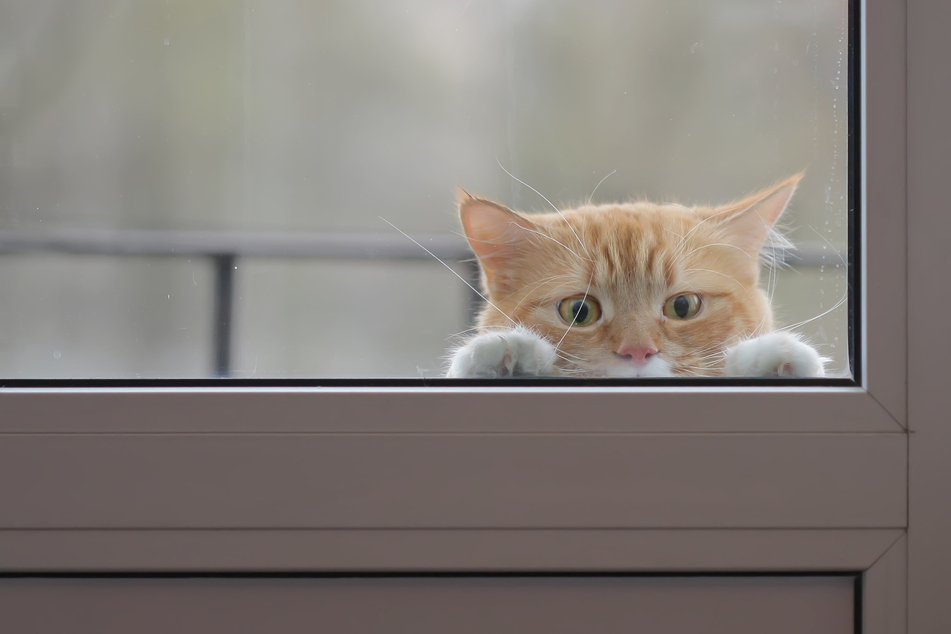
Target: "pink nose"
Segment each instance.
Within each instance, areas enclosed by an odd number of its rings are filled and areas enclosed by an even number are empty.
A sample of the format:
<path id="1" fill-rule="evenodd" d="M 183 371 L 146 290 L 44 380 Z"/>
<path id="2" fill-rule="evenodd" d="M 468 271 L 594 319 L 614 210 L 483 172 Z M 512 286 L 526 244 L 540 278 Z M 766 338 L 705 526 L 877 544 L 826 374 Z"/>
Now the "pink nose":
<path id="1" fill-rule="evenodd" d="M 652 346 L 631 346 L 625 345 L 615 353 L 624 359 L 637 365 L 644 365 L 650 357 L 658 353 L 658 350 Z"/>

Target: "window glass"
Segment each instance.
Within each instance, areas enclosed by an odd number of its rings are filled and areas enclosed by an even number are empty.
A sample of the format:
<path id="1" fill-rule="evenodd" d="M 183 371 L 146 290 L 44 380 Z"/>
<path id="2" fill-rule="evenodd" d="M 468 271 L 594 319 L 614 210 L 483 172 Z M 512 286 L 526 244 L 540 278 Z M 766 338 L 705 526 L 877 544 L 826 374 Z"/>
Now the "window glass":
<path id="1" fill-rule="evenodd" d="M 803 171 L 803 177 L 780 222 L 799 249 L 784 268 L 764 269 L 760 285 L 768 290 L 778 326 L 789 326 L 828 359 L 827 375 L 849 376 L 847 274 L 849 155 L 848 0 L 689 0 L 684 2 L 595 0 L 204 1 L 16 0 L 0 3 L 0 308 L 0 378 L 261 377 L 430 377 L 445 371 L 447 350 L 471 333 L 476 275 L 458 217 L 456 186 L 524 213 L 564 211 L 589 199 L 599 204 L 641 200 L 688 205 L 729 203 Z M 644 341 L 619 338 L 614 351 L 647 349 Z"/>

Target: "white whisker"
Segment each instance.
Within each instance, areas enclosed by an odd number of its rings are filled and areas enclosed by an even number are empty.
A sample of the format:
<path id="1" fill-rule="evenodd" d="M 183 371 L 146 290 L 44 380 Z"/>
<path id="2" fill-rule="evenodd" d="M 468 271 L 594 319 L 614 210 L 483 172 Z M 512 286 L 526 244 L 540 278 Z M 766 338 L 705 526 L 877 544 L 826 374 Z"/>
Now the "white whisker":
<path id="1" fill-rule="evenodd" d="M 449 342 L 450 340 L 464 338 L 468 335 L 472 333 L 480 331 L 479 327 L 471 327 L 462 330 L 453 334 L 449 335 L 444 339 Z"/>
<path id="2" fill-rule="evenodd" d="M 791 330 L 800 327 L 824 316 L 835 310 L 844 304 L 848 299 L 848 294 L 846 293 L 833 307 L 814 317 L 776 330 L 779 332 Z"/>
<path id="3" fill-rule="evenodd" d="M 592 260 L 588 257 L 581 256 L 566 245 L 551 236 L 539 231 L 515 224 L 520 229 L 541 236 L 550 240 L 561 246 L 580 259 L 591 262 Z"/>
<path id="4" fill-rule="evenodd" d="M 566 330 L 564 334 L 559 341 L 555 346 L 556 349 L 559 349 L 561 345 L 571 328 L 573 327 L 577 320 L 577 314 L 575 314 L 571 322 Z M 594 274 L 594 270 L 592 269 L 588 284 L 582 302 L 586 301 L 593 279 Z"/>
<path id="5" fill-rule="evenodd" d="M 568 274 L 561 274 L 548 277 L 533 283 L 529 286 L 527 292 L 525 288 L 520 288 L 515 290 L 511 293 L 500 299 L 500 302 L 503 302 L 522 292 L 526 292 L 526 296 L 531 294 L 536 289 L 544 283 L 563 278 L 572 278 L 575 276 Z"/>
<path id="6" fill-rule="evenodd" d="M 753 259 L 753 256 L 743 249 L 741 247 L 727 243 L 708 243 L 700 246 L 683 255 L 684 258 L 688 257 L 694 253 L 700 250 L 711 247 L 718 246 L 722 246 L 732 248 L 738 250 L 749 258 Z"/>
<path id="7" fill-rule="evenodd" d="M 688 211 L 693 211 L 691 208 L 679 203 L 673 202 L 664 202 L 660 204 L 663 205 L 668 205 L 678 207 Z"/>
<path id="8" fill-rule="evenodd" d="M 595 193 L 602 183 L 609 177 L 618 172 L 616 168 L 615 170 L 603 177 L 595 187 L 591 193 L 588 198 L 588 204 L 590 205 Z"/>
<path id="9" fill-rule="evenodd" d="M 527 187 L 537 194 L 543 199 L 560 215 L 583 249 L 590 258 L 590 256 L 584 243 L 570 224 L 562 211 L 536 189 L 512 174 L 503 166 L 497 157 L 495 157 L 500 168 L 509 176 L 521 184 Z"/>
<path id="10" fill-rule="evenodd" d="M 725 213 L 728 213 L 734 210 L 730 209 L 727 209 L 710 215 L 704 218 L 688 231 L 683 237 L 684 242 L 691 234 L 702 226 L 706 223 L 712 220 Z"/>
<path id="11" fill-rule="evenodd" d="M 672 234 L 676 236 L 682 241 L 683 241 L 684 237 L 684 235 L 678 233 L 664 227 L 664 231 Z"/>
<path id="12" fill-rule="evenodd" d="M 747 295 L 752 300 L 752 296 L 749 292 L 744 285 L 739 282 L 733 277 L 725 273 L 718 271 L 708 269 L 700 268 L 691 268 L 683 270 L 684 272 L 699 271 L 711 273 L 715 274 L 720 275 L 729 279 L 738 285 Z"/>
<path id="13" fill-rule="evenodd" d="M 807 227 L 815 232 L 822 240 L 826 242 L 828 246 L 832 249 L 833 253 L 837 256 L 843 265 L 848 269 L 848 263 L 828 239 L 824 236 L 816 229 L 812 225 L 807 225 Z"/>
<path id="14" fill-rule="evenodd" d="M 390 222 L 384 218 L 379 218 L 384 221 L 435 259 L 453 274 L 481 298 L 489 305 L 496 310 L 512 323 L 518 326 L 518 323 L 486 298 L 483 294 L 448 265 L 439 258 L 423 245 Z"/>
<path id="15" fill-rule="evenodd" d="M 589 359 L 572 354 L 560 349 L 558 349 L 559 354 L 569 357 L 577 361 L 584 362 L 588 361 Z M 565 359 L 566 361 L 569 359 Z"/>
<path id="16" fill-rule="evenodd" d="M 548 300 L 559 295 L 557 291 L 571 283 L 571 281 L 559 285 L 553 289 L 548 292 L 543 298 L 543 302 Z M 513 312 L 519 308 L 529 297 L 532 293 L 530 292 L 524 297 L 519 301 L 513 309 Z M 573 276 L 569 276 L 573 281 Z"/>

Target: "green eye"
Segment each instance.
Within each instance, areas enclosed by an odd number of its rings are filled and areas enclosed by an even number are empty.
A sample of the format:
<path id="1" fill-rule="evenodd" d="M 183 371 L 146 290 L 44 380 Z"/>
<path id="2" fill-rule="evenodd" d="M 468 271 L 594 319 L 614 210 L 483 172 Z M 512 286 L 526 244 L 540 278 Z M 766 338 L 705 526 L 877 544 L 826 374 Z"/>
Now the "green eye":
<path id="1" fill-rule="evenodd" d="M 597 301 L 590 297 L 578 296 L 561 300 L 558 305 L 558 312 L 565 323 L 576 326 L 587 326 L 592 324 L 600 318 L 601 314 L 601 308 Z"/>
<path id="2" fill-rule="evenodd" d="M 690 319 L 696 316 L 700 310 L 702 303 L 700 295 L 695 293 L 683 293 L 667 299 L 663 309 L 664 315 L 671 319 L 684 320 Z"/>

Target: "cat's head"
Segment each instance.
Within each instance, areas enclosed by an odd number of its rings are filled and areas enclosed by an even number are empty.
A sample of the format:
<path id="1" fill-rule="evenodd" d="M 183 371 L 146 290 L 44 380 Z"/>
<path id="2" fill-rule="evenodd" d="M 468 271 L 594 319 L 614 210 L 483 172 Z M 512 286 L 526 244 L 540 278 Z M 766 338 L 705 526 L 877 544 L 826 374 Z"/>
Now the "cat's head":
<path id="1" fill-rule="evenodd" d="M 691 207 L 643 202 L 579 207 L 546 214 L 524 214 L 459 190 L 459 211 L 465 234 L 481 265 L 483 290 L 489 301 L 478 318 L 481 329 L 525 325 L 558 346 L 561 355 L 558 364 L 564 374 L 629 377 L 640 376 L 703 376 L 720 374 L 724 348 L 744 338 L 772 330 L 772 316 L 768 298 L 759 285 L 762 250 L 784 240 L 773 230 L 802 176 L 798 175 L 758 193 L 720 207 Z"/>

